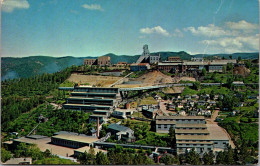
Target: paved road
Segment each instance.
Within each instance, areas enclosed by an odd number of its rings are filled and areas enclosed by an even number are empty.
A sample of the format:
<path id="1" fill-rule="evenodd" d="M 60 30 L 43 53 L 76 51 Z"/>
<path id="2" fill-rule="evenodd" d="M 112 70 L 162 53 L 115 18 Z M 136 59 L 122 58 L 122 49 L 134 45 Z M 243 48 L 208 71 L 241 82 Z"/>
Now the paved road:
<path id="1" fill-rule="evenodd" d="M 218 123 L 219 122 L 215 122 L 216 117 L 217 118 L 219 111 L 220 110 L 215 110 L 213 114 L 210 119 L 205 120 L 207 121 L 207 124 L 213 124 L 217 125 Z M 224 128 L 220 127 L 226 134 L 228 136 L 229 140 L 229 143 L 233 149 L 234 147 L 235 149 L 235 145 L 232 140 L 230 136 L 226 130 Z"/>
<path id="2" fill-rule="evenodd" d="M 217 124 L 217 122 L 215 122 L 216 117 L 217 118 L 219 110 L 215 110 L 212 115 L 211 118 L 206 120 L 208 124 Z"/>
<path id="3" fill-rule="evenodd" d="M 166 105 L 164 104 L 168 102 L 166 101 L 158 101 L 160 104 L 160 110 L 167 116 L 169 116 L 168 111 L 166 109 Z"/>

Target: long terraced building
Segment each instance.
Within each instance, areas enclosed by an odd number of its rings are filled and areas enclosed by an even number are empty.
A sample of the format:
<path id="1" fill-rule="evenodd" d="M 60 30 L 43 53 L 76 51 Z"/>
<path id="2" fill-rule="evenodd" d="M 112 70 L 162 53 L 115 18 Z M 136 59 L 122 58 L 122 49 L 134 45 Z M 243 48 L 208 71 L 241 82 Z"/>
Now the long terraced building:
<path id="1" fill-rule="evenodd" d="M 78 110 L 82 110 L 86 112 L 92 112 L 96 110 L 103 110 L 112 111 L 117 105 L 120 99 L 119 89 L 117 88 L 102 88 L 98 87 L 80 86 L 75 86 L 74 89 L 69 98 L 67 98 L 66 103 L 62 105 L 64 109 Z"/>
<path id="2" fill-rule="evenodd" d="M 195 149 L 195 151 L 201 154 L 211 151 L 219 151 L 224 149 L 229 143 L 229 139 L 220 127 L 214 124 L 206 124 L 205 118 L 202 116 L 156 116 L 156 132 L 161 133 L 168 133 L 171 126 L 175 130 L 176 146 L 176 150 L 178 154 L 184 153 L 188 150 Z"/>

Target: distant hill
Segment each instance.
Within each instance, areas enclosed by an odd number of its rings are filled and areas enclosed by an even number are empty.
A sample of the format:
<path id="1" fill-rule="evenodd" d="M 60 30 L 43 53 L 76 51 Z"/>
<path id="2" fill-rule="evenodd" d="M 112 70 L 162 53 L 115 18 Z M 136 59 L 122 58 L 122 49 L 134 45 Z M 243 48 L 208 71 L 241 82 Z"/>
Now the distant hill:
<path id="1" fill-rule="evenodd" d="M 162 62 L 163 61 L 167 60 L 169 56 L 178 56 L 183 60 L 189 60 L 194 56 L 187 53 L 185 51 L 181 51 L 179 52 L 162 52 L 150 53 L 153 54 L 160 54 L 161 58 Z"/>
<path id="2" fill-rule="evenodd" d="M 239 55 L 242 59 L 258 59 L 259 57 L 259 53 L 232 53 L 234 54 L 204 54 L 206 55 L 202 54 L 197 54 L 193 56 L 198 57 L 207 57 L 212 56 L 212 57 L 216 56 L 223 57 L 227 59 L 231 59 L 230 58 L 229 56 L 231 55 L 233 60 L 234 59 L 238 59 Z"/>
<path id="3" fill-rule="evenodd" d="M 70 57 L 72 56 L 65 57 L 61 57 L 37 56 L 32 56 L 30 57 L 17 58 L 5 57 L 1 57 L 1 66 L 2 64 L 1 73 L 1 80 L 17 78 L 34 76 L 35 75 L 45 73 L 53 73 L 61 70 L 67 67 L 74 65 L 83 65 L 83 59 L 88 58 L 97 58 L 95 57 Z M 258 53 L 244 53 L 224 54 L 202 55 L 204 54 L 191 55 L 183 51 L 180 52 L 156 52 L 150 54 L 160 54 L 162 61 L 166 60 L 170 56 L 180 56 L 181 59 L 185 60 L 189 60 L 193 57 L 199 57 L 218 56 L 222 57 L 224 56 L 227 60 L 231 54 L 233 59 L 237 59 L 240 55 L 242 59 L 258 59 Z M 111 56 L 111 63 L 114 64 L 120 62 L 135 63 L 140 56 L 141 55 L 117 55 L 110 53 L 104 56 Z"/>
<path id="4" fill-rule="evenodd" d="M 53 73 L 61 70 L 69 66 L 75 65 L 79 65 L 83 64 L 83 59 L 85 58 L 65 57 L 57 58 L 53 57 L 43 56 L 33 56 L 29 57 L 18 58 L 2 57 L 1 59 L 1 63 L 2 67 L 1 68 L 1 80 L 10 79 L 24 77 L 28 77 L 44 73 Z"/>

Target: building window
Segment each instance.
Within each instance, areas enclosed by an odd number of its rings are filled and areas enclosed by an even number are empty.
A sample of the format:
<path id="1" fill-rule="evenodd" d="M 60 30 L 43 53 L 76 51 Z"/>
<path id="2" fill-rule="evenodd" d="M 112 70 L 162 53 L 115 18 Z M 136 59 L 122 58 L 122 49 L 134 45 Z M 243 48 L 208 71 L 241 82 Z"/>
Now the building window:
<path id="1" fill-rule="evenodd" d="M 158 125 L 158 128 L 161 128 L 161 125 Z"/>

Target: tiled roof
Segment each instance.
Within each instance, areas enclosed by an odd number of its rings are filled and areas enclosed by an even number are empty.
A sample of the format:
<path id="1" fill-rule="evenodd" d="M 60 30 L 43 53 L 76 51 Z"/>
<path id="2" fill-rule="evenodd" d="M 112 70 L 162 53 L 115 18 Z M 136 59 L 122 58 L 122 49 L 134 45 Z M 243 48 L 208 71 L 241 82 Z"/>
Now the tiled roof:
<path id="1" fill-rule="evenodd" d="M 113 123 L 114 124 L 110 124 L 108 127 L 108 129 L 110 129 L 118 131 L 125 131 L 130 128 L 124 126 Z"/>

